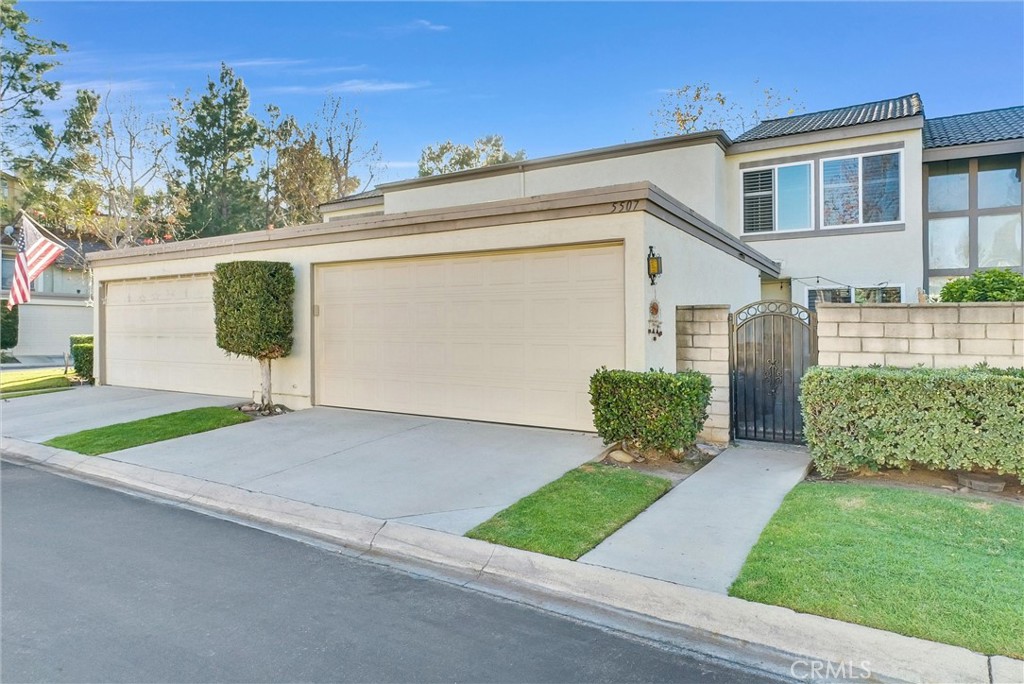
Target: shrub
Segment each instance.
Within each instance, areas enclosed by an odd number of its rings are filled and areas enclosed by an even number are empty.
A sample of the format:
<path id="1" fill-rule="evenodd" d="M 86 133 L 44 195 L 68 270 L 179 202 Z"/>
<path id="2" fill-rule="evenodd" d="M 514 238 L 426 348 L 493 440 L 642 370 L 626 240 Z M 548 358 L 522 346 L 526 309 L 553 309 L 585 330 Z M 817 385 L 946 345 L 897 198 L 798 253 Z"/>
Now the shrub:
<path id="1" fill-rule="evenodd" d="M 1001 473 L 1024 474 L 1024 379 L 1015 370 L 979 369 L 957 369 L 831 368 L 811 368 L 800 383 L 805 436 L 817 470 L 829 478 L 840 470 L 889 467 L 908 468 L 913 465 L 942 470 L 991 469 Z"/>
<path id="2" fill-rule="evenodd" d="M 940 293 L 941 302 L 949 302 L 1024 301 L 1024 275 L 1007 269 L 991 269 L 973 272 L 970 276 L 949 281 L 943 287 Z"/>
<path id="3" fill-rule="evenodd" d="M 81 379 L 89 381 L 93 380 L 93 353 L 94 347 L 92 343 L 86 344 L 76 344 L 72 346 L 72 351 L 73 363 L 75 372 Z"/>
<path id="4" fill-rule="evenodd" d="M 73 351 L 75 345 L 84 344 L 94 344 L 94 336 L 89 334 L 70 335 L 70 347 Z"/>
<path id="5" fill-rule="evenodd" d="M 19 333 L 19 307 L 15 306 L 11 311 L 7 310 L 7 300 L 0 300 L 0 349 L 11 349 L 17 346 Z"/>
<path id="6" fill-rule="evenodd" d="M 217 345 L 226 352 L 259 359 L 261 370 L 261 397 L 260 408 L 264 411 L 272 410 L 270 363 L 272 359 L 284 357 L 290 353 L 293 342 L 293 303 L 295 279 L 291 264 L 282 262 L 239 261 L 216 264 L 213 291 Z"/>
<path id="7" fill-rule="evenodd" d="M 643 450 L 652 449 L 667 452 L 692 446 L 706 419 L 711 392 L 710 378 L 698 372 L 690 371 L 678 373 L 659 371 L 639 372 L 601 368 L 591 378 L 590 391 L 595 427 L 605 443 L 628 442 Z"/>

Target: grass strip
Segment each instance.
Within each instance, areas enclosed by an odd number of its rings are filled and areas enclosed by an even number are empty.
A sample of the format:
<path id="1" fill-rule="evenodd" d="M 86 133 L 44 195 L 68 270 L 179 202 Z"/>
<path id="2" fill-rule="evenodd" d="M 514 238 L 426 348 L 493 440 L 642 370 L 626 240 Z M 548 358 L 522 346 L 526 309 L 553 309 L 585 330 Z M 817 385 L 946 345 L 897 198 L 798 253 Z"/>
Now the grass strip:
<path id="1" fill-rule="evenodd" d="M 588 464 L 571 471 L 514 504 L 468 532 L 466 536 L 507 546 L 574 560 L 593 548 L 671 489 L 671 483 L 666 479 L 612 466 Z"/>
<path id="2" fill-rule="evenodd" d="M 68 391 L 74 388 L 70 387 L 58 387 L 43 389 L 24 391 L 0 392 L 0 400 L 6 400 L 42 394 L 47 394 Z"/>
<path id="3" fill-rule="evenodd" d="M 987 654 L 1024 658 L 1024 611 L 1020 610 L 1024 587 L 1024 508 L 1011 504 L 950 497 L 946 495 L 861 484 L 805 483 L 794 489 L 765 529 L 729 592 L 733 596 L 963 647 Z"/>
<path id="4" fill-rule="evenodd" d="M 54 438 L 44 443 L 49 446 L 73 451 L 87 455 L 98 455 L 211 430 L 250 421 L 251 417 L 235 409 L 220 407 L 206 407 L 176 412 L 139 420 L 86 430 Z"/>
<path id="5" fill-rule="evenodd" d="M 65 374 L 63 368 L 44 368 L 46 369 L 9 370 L 0 372 L 0 394 L 5 394 L 13 392 L 24 392 L 45 389 L 71 387 L 71 378 L 75 377 L 73 373 Z"/>

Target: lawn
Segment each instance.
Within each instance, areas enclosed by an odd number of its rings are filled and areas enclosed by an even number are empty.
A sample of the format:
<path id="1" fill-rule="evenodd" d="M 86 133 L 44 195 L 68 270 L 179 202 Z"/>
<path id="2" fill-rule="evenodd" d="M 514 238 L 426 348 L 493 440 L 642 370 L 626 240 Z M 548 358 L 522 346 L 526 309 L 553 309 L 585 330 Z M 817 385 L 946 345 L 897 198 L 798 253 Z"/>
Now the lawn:
<path id="1" fill-rule="evenodd" d="M 79 432 L 54 438 L 44 443 L 49 446 L 69 450 L 88 455 L 98 455 L 112 452 L 250 421 L 251 417 L 234 409 L 219 407 L 207 407 L 171 413 L 153 417 Z"/>
<path id="2" fill-rule="evenodd" d="M 63 368 L 43 368 L 45 369 L 7 370 L 0 371 L 0 398 L 9 398 L 15 396 L 26 396 L 29 392 L 36 393 L 40 390 L 64 389 L 71 386 L 71 379 L 76 376 L 72 373 L 65 374 Z"/>
<path id="3" fill-rule="evenodd" d="M 1021 602 L 1024 591 L 1024 508 L 1008 503 L 995 503 L 940 494 L 869 485 L 830 483 L 803 483 L 793 490 L 765 529 L 729 592 L 733 596 L 969 648 L 982 653 L 1024 658 L 1024 613 Z"/>
<path id="4" fill-rule="evenodd" d="M 671 484 L 668 480 L 612 466 L 583 465 L 517 502 L 467 533 L 467 536 L 507 546 L 574 560 L 590 550 L 669 491 Z"/>

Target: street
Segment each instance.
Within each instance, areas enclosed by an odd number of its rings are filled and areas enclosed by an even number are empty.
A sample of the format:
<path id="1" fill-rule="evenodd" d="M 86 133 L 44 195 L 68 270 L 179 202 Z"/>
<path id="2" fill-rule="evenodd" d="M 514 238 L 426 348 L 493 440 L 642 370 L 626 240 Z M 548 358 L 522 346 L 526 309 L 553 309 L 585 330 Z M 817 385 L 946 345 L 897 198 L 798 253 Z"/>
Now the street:
<path id="1" fill-rule="evenodd" d="M 357 559 L 238 524 L 18 466 L 3 463 L 2 478 L 2 681 L 239 681 L 330 681 L 689 682 L 776 681 L 524 606 Z"/>

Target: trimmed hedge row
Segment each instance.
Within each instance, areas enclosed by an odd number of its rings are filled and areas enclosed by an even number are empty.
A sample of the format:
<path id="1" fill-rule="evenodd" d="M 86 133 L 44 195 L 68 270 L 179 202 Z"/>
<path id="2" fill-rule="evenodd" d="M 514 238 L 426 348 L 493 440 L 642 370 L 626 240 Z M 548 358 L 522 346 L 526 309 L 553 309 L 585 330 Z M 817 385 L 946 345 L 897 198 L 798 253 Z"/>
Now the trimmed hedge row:
<path id="1" fill-rule="evenodd" d="M 76 344 L 72 346 L 72 356 L 75 373 L 83 380 L 90 381 L 93 379 L 93 372 L 94 344 Z"/>
<path id="2" fill-rule="evenodd" d="M 690 371 L 671 373 L 661 371 L 637 372 L 602 368 L 592 376 L 590 386 L 595 428 L 606 444 L 617 442 L 628 442 L 643 450 L 655 449 L 666 453 L 692 446 L 706 419 L 711 393 L 711 380 L 699 372 Z"/>
<path id="3" fill-rule="evenodd" d="M 805 373 L 800 388 L 806 440 L 817 469 L 828 478 L 839 471 L 866 468 L 923 466 L 930 469 L 961 470 L 985 469 L 1024 476 L 1024 379 L 1016 369 L 951 369 L 839 368 L 815 367 Z"/>

